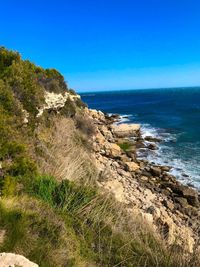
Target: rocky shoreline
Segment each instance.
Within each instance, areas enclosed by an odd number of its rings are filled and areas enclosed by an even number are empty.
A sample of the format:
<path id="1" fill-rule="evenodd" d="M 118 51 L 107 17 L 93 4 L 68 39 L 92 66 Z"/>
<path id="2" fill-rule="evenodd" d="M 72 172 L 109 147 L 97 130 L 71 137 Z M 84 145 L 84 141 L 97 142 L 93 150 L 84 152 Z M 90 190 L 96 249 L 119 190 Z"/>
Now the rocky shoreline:
<path id="1" fill-rule="evenodd" d="M 129 213 L 145 219 L 155 230 L 158 233 L 164 237 L 168 244 L 180 246 L 187 251 L 191 252 L 199 246 L 199 227 L 200 222 L 199 217 L 200 197 L 199 192 L 195 189 L 184 185 L 177 181 L 175 177 L 169 173 L 171 166 L 162 166 L 151 163 L 143 159 L 138 159 L 137 152 L 139 148 L 146 147 L 145 141 L 149 141 L 148 149 L 154 150 L 157 149 L 157 144 L 160 140 L 149 136 L 144 139 L 141 134 L 140 125 L 136 124 L 119 124 L 115 123 L 119 120 L 119 115 L 108 115 L 96 110 L 86 109 L 86 113 L 93 121 L 96 127 L 96 133 L 93 139 L 93 147 L 96 164 L 100 174 L 98 184 L 104 189 L 112 193 L 118 201 L 122 202 L 126 207 Z M 130 139 L 129 137 L 135 137 Z"/>

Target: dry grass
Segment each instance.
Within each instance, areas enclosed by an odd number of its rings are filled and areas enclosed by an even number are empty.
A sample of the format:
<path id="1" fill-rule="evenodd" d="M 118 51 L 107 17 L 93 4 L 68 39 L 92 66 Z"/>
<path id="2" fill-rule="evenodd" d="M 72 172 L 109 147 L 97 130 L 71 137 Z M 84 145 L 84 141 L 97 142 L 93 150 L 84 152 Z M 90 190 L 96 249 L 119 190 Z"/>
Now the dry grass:
<path id="1" fill-rule="evenodd" d="M 43 133 L 39 133 L 40 139 L 40 147 L 44 154 L 42 159 L 38 162 L 41 169 L 43 173 L 47 173 L 55 177 L 60 181 L 62 180 L 77 181 L 84 181 L 84 185 L 88 183 L 90 179 L 94 179 L 96 177 L 95 168 L 91 158 L 88 152 L 84 147 L 79 141 L 81 133 L 76 130 L 73 120 L 62 117 L 58 119 L 54 118 L 53 121 L 53 127 L 46 134 L 45 139 Z"/>

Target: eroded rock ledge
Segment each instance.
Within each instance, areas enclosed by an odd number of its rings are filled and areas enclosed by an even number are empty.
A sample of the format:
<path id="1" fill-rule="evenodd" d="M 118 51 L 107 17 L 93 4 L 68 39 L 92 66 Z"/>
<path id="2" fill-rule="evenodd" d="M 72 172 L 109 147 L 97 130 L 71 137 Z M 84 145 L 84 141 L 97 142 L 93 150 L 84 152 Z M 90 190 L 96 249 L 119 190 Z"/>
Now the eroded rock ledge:
<path id="1" fill-rule="evenodd" d="M 194 246 L 199 246 L 199 230 L 198 232 L 200 222 L 199 217 L 199 203 L 200 197 L 198 192 L 194 189 L 183 185 L 173 176 L 169 173 L 170 166 L 157 166 L 147 161 L 138 159 L 136 153 L 138 147 L 141 147 L 144 141 L 140 133 L 140 125 L 121 125 L 112 124 L 118 119 L 117 116 L 110 117 L 99 111 L 86 109 L 88 116 L 92 118 L 96 126 L 96 134 L 93 140 L 94 157 L 100 174 L 100 178 L 98 182 L 101 187 L 115 195 L 116 199 L 126 205 L 127 210 L 135 216 L 142 216 L 166 239 L 169 244 L 175 244 L 182 247 L 192 253 Z M 135 139 L 131 141 L 126 138 L 133 135 Z M 154 140 L 158 142 L 161 140 Z"/>

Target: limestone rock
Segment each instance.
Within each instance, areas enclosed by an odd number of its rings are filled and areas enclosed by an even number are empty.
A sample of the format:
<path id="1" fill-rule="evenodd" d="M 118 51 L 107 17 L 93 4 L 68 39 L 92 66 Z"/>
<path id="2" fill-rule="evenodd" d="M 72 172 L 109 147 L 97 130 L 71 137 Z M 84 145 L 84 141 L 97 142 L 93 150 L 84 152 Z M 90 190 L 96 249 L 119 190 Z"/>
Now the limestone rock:
<path id="1" fill-rule="evenodd" d="M 109 144 L 106 148 L 106 149 L 108 152 L 110 156 L 116 158 L 114 157 L 119 157 L 121 154 L 121 149 L 117 144 L 113 143 L 109 143 Z"/>
<path id="2" fill-rule="evenodd" d="M 109 181 L 104 184 L 104 188 L 108 190 L 114 194 L 117 201 L 121 202 L 125 202 L 124 191 L 124 189 L 122 183 L 116 180 L 111 180 Z"/>
<path id="3" fill-rule="evenodd" d="M 38 107 L 38 112 L 37 117 L 40 117 L 43 113 L 44 110 L 48 110 L 51 109 L 56 110 L 60 108 L 64 107 L 66 101 L 69 99 L 72 101 L 77 100 L 75 99 L 80 99 L 80 95 L 76 94 L 74 95 L 68 92 L 65 92 L 65 94 L 59 94 L 52 92 L 45 91 L 45 95 L 44 93 L 45 99 L 45 105 L 43 107 L 39 108 Z"/>
<path id="4" fill-rule="evenodd" d="M 0 253 L 0 266 L 3 267 L 14 267 L 18 266 L 23 267 L 39 267 L 38 265 L 30 261 L 23 256 L 11 253 Z"/>
<path id="5" fill-rule="evenodd" d="M 133 162 L 126 162 L 125 165 L 126 163 L 126 167 L 128 171 L 133 172 L 139 169 L 140 169 L 140 167 L 137 163 Z"/>
<path id="6" fill-rule="evenodd" d="M 113 131 L 114 133 L 118 138 L 131 137 L 137 136 L 140 130 L 140 124 L 116 124 L 112 126 Z"/>

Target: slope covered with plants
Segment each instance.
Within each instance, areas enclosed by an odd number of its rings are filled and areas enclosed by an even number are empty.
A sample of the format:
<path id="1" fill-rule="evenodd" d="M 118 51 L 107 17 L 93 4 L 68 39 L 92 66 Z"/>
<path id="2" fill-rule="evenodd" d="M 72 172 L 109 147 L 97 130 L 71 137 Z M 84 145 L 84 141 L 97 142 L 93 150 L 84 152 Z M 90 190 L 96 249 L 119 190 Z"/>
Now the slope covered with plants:
<path id="1" fill-rule="evenodd" d="M 192 266 L 197 266 L 194 258 L 183 258 L 181 253 L 165 246 L 164 241 L 158 238 L 148 226 L 129 216 L 124 210 L 122 205 L 109 195 L 101 191 L 96 182 L 98 173 L 92 159 L 92 149 L 90 141 L 95 133 L 95 128 L 92 120 L 87 117 L 84 110 L 85 104 L 78 98 L 73 99 L 74 91 L 68 88 L 62 75 L 54 69 L 43 69 L 26 60 L 22 60 L 21 56 L 16 52 L 8 50 L 2 47 L 0 51 L 0 195 L 0 251 L 22 254 L 42 267 L 101 266 L 134 266 L 148 267 L 159 266 L 163 267 Z M 69 97 L 63 107 L 58 109 L 51 108 L 44 110 L 42 115 L 38 116 L 39 111 L 45 104 L 45 92 L 64 95 L 68 93 Z"/>

